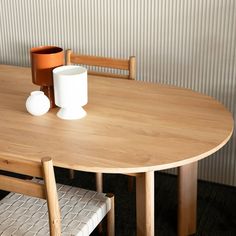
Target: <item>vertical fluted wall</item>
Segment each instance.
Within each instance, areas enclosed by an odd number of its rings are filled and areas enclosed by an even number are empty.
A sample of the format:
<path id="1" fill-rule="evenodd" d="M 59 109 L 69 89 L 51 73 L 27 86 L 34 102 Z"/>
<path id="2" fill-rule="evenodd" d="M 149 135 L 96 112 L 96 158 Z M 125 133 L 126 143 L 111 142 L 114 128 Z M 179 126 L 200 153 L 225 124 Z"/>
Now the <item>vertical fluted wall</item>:
<path id="1" fill-rule="evenodd" d="M 230 0 L 0 0 L 0 63 L 29 66 L 29 49 L 34 46 L 43 45 L 56 45 L 83 53 L 123 58 L 133 55 L 137 57 L 138 64 L 137 69 L 138 80 L 170 84 L 186 87 L 210 95 L 222 102 L 235 116 L 236 108 L 236 0 Z M 199 177 L 203 179 L 236 186 L 236 150 L 235 146 L 236 136 L 234 135 L 229 144 L 212 157 L 200 162 Z"/>

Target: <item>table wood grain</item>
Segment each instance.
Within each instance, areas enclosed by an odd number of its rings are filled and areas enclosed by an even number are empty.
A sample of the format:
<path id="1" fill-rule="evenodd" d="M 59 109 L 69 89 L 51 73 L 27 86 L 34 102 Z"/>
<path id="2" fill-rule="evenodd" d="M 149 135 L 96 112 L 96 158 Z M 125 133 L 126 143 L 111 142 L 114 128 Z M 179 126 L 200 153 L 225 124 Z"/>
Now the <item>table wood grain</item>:
<path id="1" fill-rule="evenodd" d="M 171 86 L 141 82 L 107 78 L 89 77 L 89 103 L 84 107 L 88 114 L 84 119 L 73 121 L 60 120 L 56 115 L 57 109 L 53 109 L 44 116 L 36 117 L 30 115 L 25 108 L 25 102 L 31 91 L 39 88 L 31 83 L 31 74 L 29 68 L 14 67 L 1 65 L 0 70 L 0 154 L 28 158 L 33 158 L 38 160 L 45 156 L 52 157 L 55 165 L 62 167 L 95 172 L 112 173 L 134 173 L 165 169 L 185 165 L 206 157 L 218 150 L 229 140 L 233 130 L 233 121 L 231 113 L 221 104 L 212 98 L 188 89 L 183 89 Z"/>
<path id="2" fill-rule="evenodd" d="M 197 170 L 197 162 L 215 152 L 225 145 L 233 133 L 233 121 L 231 113 L 219 102 L 208 96 L 186 89 L 165 85 L 110 78 L 88 77 L 89 92 L 89 103 L 84 107 L 87 112 L 87 116 L 81 120 L 69 121 L 59 119 L 56 115 L 58 108 L 50 110 L 46 115 L 38 117 L 31 116 L 25 109 L 25 102 L 31 91 L 38 90 L 38 86 L 32 85 L 30 68 L 0 65 L 0 155 L 15 160 L 21 158 L 40 161 L 44 157 L 52 157 L 55 166 L 77 170 L 106 173 L 140 173 L 136 178 L 136 204 L 137 236 L 154 235 L 154 171 L 177 167 L 179 171 L 178 234 L 180 236 L 194 233 L 196 229 Z"/>

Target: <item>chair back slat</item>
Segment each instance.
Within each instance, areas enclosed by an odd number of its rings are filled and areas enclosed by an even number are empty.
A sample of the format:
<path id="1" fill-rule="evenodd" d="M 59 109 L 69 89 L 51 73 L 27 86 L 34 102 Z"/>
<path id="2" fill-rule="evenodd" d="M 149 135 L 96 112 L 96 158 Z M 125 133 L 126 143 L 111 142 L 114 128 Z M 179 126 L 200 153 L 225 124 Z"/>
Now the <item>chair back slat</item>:
<path id="1" fill-rule="evenodd" d="M 82 64 L 91 66 L 95 66 L 111 68 L 123 70 L 128 70 L 129 68 L 129 60 L 115 59 L 103 57 L 89 56 L 85 55 L 81 55 L 71 54 L 71 62 L 77 64 Z"/>
<path id="2" fill-rule="evenodd" d="M 89 70 L 88 73 L 90 75 L 103 76 L 107 77 L 120 78 L 131 79 L 135 79 L 136 75 L 136 60 L 134 56 L 131 56 L 128 60 L 126 59 L 117 59 L 105 57 L 86 55 L 82 55 L 74 53 L 69 49 L 67 50 L 66 51 L 66 65 L 77 64 L 91 66 L 95 66 L 100 67 L 109 68 L 128 71 L 128 74 L 126 75 L 118 73 L 99 72 L 95 70 Z"/>
<path id="3" fill-rule="evenodd" d="M 21 174 L 42 178 L 43 176 L 42 166 L 41 163 L 37 162 L 20 159 L 16 160 L 16 158 L 4 157 L 0 157 L 0 170 L 2 170 L 16 173 Z"/>
<path id="4" fill-rule="evenodd" d="M 41 184 L 32 182 L 25 180 L 20 179 L 13 177 L 2 175 L 0 175 L 0 189 L 11 192 L 14 192 L 30 196 L 39 198 L 46 199 L 45 187 Z"/>
<path id="5" fill-rule="evenodd" d="M 129 79 L 129 75 L 118 74 L 105 72 L 102 72 L 89 70 L 88 73 L 89 75 L 100 76 L 105 77 L 116 78 L 125 79 Z"/>

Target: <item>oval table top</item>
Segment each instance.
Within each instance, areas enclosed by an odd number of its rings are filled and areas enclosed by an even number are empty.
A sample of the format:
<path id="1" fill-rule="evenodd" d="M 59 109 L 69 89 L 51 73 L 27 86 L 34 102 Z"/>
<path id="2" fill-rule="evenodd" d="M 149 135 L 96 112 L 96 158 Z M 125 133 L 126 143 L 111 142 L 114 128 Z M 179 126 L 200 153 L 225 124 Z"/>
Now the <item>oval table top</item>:
<path id="1" fill-rule="evenodd" d="M 89 77 L 89 103 L 84 107 L 87 112 L 87 116 L 80 120 L 68 121 L 59 119 L 56 115 L 58 108 L 53 109 L 43 116 L 35 117 L 26 112 L 25 102 L 31 91 L 39 89 L 31 81 L 31 72 L 29 68 L 0 65 L 0 155 L 12 158 L 21 158 L 38 160 L 46 156 L 52 157 L 55 166 L 87 171 L 109 173 L 135 173 L 166 169 L 180 166 L 194 162 L 204 158 L 215 152 L 227 143 L 233 132 L 233 121 L 231 113 L 219 102 L 208 96 L 186 89 L 173 86 L 110 78 Z"/>

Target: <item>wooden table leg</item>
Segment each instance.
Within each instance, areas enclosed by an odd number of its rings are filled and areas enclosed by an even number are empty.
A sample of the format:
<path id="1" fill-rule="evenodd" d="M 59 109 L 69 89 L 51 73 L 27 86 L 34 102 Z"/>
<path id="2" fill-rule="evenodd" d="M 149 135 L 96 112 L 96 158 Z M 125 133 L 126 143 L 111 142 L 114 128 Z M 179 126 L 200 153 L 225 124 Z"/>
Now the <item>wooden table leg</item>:
<path id="1" fill-rule="evenodd" d="M 178 236 L 184 236 L 194 234 L 196 231 L 197 202 L 197 162 L 182 166 L 178 168 Z"/>
<path id="2" fill-rule="evenodd" d="M 140 174 L 136 177 L 136 209 L 137 229 L 137 236 L 154 236 L 154 183 L 154 171 L 144 173 Z"/>

